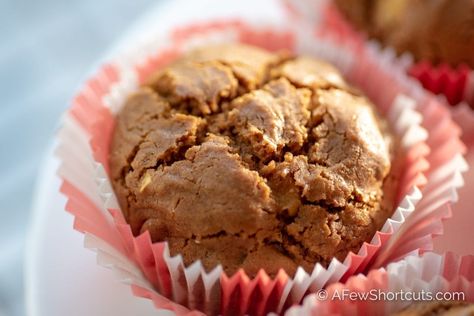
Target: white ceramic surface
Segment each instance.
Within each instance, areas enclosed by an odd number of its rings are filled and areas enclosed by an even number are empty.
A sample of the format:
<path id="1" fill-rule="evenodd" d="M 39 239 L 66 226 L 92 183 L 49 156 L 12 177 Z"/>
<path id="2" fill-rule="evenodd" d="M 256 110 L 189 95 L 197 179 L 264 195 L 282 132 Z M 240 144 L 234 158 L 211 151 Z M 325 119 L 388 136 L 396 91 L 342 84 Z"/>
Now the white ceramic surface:
<path id="1" fill-rule="evenodd" d="M 58 192 L 61 182 L 56 173 L 59 163 L 50 150 L 38 180 L 34 211 L 34 221 L 28 241 L 25 268 L 27 314 L 31 316 L 45 316 L 68 315 L 72 316 L 127 315 L 168 315 L 173 313 L 157 312 L 150 301 L 134 297 L 129 287 L 118 282 L 111 271 L 96 264 L 95 253 L 83 247 L 83 235 L 72 229 L 73 217 L 64 211 L 64 206 L 67 199 Z"/>
<path id="2" fill-rule="evenodd" d="M 83 235 L 72 229 L 73 217 L 64 211 L 66 199 L 59 193 L 60 181 L 56 174 L 59 163 L 53 154 L 55 144 L 53 144 L 49 154 L 45 157 L 43 166 L 38 177 L 32 213 L 33 219 L 27 243 L 25 266 L 25 280 L 27 312 L 29 316 L 52 316 L 67 315 L 71 316 L 128 315 L 166 315 L 171 313 L 164 311 L 157 312 L 150 301 L 133 296 L 129 287 L 118 282 L 112 272 L 96 264 L 95 253 L 83 247 Z M 105 55 L 105 59 L 113 59 L 124 52 L 129 47 L 150 37 L 150 34 L 158 34 L 167 32 L 174 26 L 212 18 L 232 18 L 242 16 L 252 19 L 257 19 L 262 16 L 274 18 L 284 18 L 284 12 L 276 0 L 241 0 L 237 1 L 225 0 L 199 0 L 195 1 L 177 0 L 155 6 L 141 19 L 136 23 L 118 44 Z"/>
<path id="3" fill-rule="evenodd" d="M 134 297 L 129 287 L 116 281 L 112 272 L 96 264 L 95 253 L 83 248 L 83 236 L 72 229 L 72 216 L 64 211 L 65 198 L 59 193 L 60 179 L 55 175 L 59 162 L 53 157 L 54 143 L 50 152 L 45 159 L 42 171 L 38 178 L 33 213 L 34 218 L 28 241 L 25 267 L 28 316 L 83 315 L 95 316 L 104 315 L 164 315 L 169 313 L 156 311 L 150 301 Z M 258 17 L 263 11 L 274 18 L 284 17 L 280 7 L 275 5 L 275 0 L 252 1 L 248 0 L 240 1 L 205 0 L 192 1 L 178 0 L 154 8 L 132 28 L 129 34 L 106 56 L 111 57 L 125 49 L 135 41 L 140 41 L 151 30 L 165 32 L 173 26 L 193 20 L 206 19 L 213 16 L 230 17 L 242 15 Z M 465 174 L 466 186 L 460 193 L 461 202 L 454 208 L 455 218 L 446 222 L 446 235 L 436 239 L 435 249 L 439 251 L 450 250 L 463 254 L 474 253 L 474 230 L 470 226 L 473 221 L 465 220 L 470 214 L 474 200 L 474 168 Z M 470 165 L 474 166 L 474 152 L 469 158 Z"/>

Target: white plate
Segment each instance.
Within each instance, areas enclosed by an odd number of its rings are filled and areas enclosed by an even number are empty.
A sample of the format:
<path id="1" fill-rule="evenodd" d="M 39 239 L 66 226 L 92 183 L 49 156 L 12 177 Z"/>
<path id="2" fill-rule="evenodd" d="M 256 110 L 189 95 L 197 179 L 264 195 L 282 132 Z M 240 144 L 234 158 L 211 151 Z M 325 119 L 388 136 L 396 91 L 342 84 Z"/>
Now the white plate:
<path id="1" fill-rule="evenodd" d="M 56 173 L 59 163 L 50 150 L 39 178 L 33 213 L 34 219 L 28 240 L 25 269 L 27 314 L 31 316 L 51 316 L 62 315 L 81 316 L 88 315 L 92 316 L 107 315 L 158 315 L 151 301 L 134 297 L 129 287 L 118 282 L 110 271 L 97 265 L 95 253 L 83 247 L 83 235 L 72 228 L 73 217 L 64 210 L 66 199 L 59 192 L 61 182 Z"/>
<path id="2" fill-rule="evenodd" d="M 32 213 L 33 219 L 26 249 L 25 278 L 27 313 L 31 316 L 52 316 L 67 315 L 71 316 L 128 315 L 163 315 L 171 314 L 162 310 L 159 314 L 149 300 L 134 297 L 129 287 L 116 281 L 112 272 L 96 264 L 95 253 L 83 247 L 83 235 L 72 228 L 73 217 L 64 210 L 66 199 L 59 192 L 61 181 L 56 175 L 59 163 L 53 155 L 55 143 L 46 157 L 37 181 L 36 190 Z M 209 0 L 190 1 L 188 0 L 169 1 L 151 9 L 124 37 L 105 57 L 112 58 L 152 34 L 164 33 L 174 26 L 192 21 L 206 20 L 213 17 L 228 18 L 243 16 L 257 19 L 263 15 L 274 18 L 284 18 L 284 11 L 277 5 L 277 0 L 241 0 L 237 1 Z"/>
<path id="3" fill-rule="evenodd" d="M 60 179 L 55 175 L 59 163 L 50 150 L 38 181 L 34 213 L 34 222 L 27 247 L 26 268 L 27 309 L 30 316 L 81 315 L 97 316 L 102 315 L 166 315 L 165 311 L 157 313 L 150 301 L 134 297 L 129 287 L 116 281 L 112 272 L 97 265 L 95 259 L 95 253 L 83 247 L 83 235 L 72 229 L 72 216 L 64 211 L 66 199 L 59 193 Z M 470 227 L 472 220 L 472 195 L 474 191 L 474 167 L 465 176 L 466 186 L 460 190 L 460 201 L 453 210 L 455 217 L 445 223 L 445 235 L 435 239 L 435 247 L 438 252 L 449 250 L 459 254 L 474 254 L 474 243 L 461 241 L 474 241 L 474 231 Z M 474 151 L 469 157 L 469 165 L 474 166 Z"/>
<path id="4" fill-rule="evenodd" d="M 96 264 L 95 253 L 83 247 L 83 235 L 72 229 L 73 217 L 64 211 L 65 199 L 59 192 L 60 180 L 56 175 L 59 162 L 53 156 L 54 144 L 45 160 L 41 173 L 38 178 L 37 187 L 33 209 L 33 222 L 27 244 L 25 270 L 27 311 L 30 316 L 83 315 L 95 316 L 104 315 L 164 315 L 169 313 L 163 312 L 157 313 L 150 301 L 134 297 L 129 287 L 116 281 L 112 272 Z M 207 19 L 211 17 L 237 17 L 241 15 L 259 17 L 263 11 L 274 18 L 283 18 L 282 8 L 275 5 L 276 0 L 242 0 L 238 1 L 204 0 L 194 1 L 178 0 L 159 6 L 149 12 L 107 56 L 112 56 L 141 40 L 142 36 L 152 30 L 158 30 L 165 32 L 175 25 L 192 20 Z M 469 198 L 474 189 L 474 168 L 466 176 L 466 187 L 461 190 L 461 205 L 465 210 L 460 214 L 459 207 L 454 209 L 456 218 L 446 222 L 446 235 L 436 240 L 436 250 L 441 251 L 448 249 L 463 254 L 474 253 L 474 243 L 458 241 L 463 240 L 474 240 L 474 231 L 468 227 L 472 221 L 466 220 L 470 215 L 468 206 L 474 204 Z M 474 167 L 474 153 L 469 159 Z"/>

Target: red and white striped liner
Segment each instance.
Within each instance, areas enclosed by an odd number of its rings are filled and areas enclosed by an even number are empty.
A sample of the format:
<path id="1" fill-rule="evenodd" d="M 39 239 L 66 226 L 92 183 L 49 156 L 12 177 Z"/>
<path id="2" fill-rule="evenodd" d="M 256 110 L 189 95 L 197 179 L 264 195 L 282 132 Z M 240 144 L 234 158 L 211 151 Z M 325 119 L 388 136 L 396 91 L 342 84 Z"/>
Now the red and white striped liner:
<path id="1" fill-rule="evenodd" d="M 451 110 L 453 118 L 463 130 L 463 141 L 470 147 L 474 147 L 474 70 L 466 65 L 461 65 L 455 68 L 445 64 L 435 66 L 426 61 L 414 62 L 414 57 L 407 52 L 398 58 L 392 48 L 383 48 L 374 41 L 370 41 L 361 33 L 356 31 L 329 0 L 299 1 L 283 0 L 290 16 L 296 16 L 299 21 L 305 20 L 304 24 L 309 24 L 314 27 L 317 33 L 333 33 L 347 41 L 353 42 L 354 46 L 365 46 L 367 42 L 383 58 L 396 59 L 395 63 L 399 66 L 401 71 L 417 79 L 406 81 L 416 89 L 425 89 L 440 97 L 441 102 L 453 106 Z"/>
<path id="2" fill-rule="evenodd" d="M 396 293 L 402 291 L 406 293 L 420 293 L 414 298 L 420 298 L 422 291 L 434 296 L 438 293 L 445 293 L 450 292 L 452 297 L 458 296 L 469 302 L 474 302 L 474 255 L 458 256 L 451 253 L 440 254 L 426 253 L 421 256 L 411 256 L 401 261 L 389 264 L 386 268 L 375 269 L 369 272 L 367 276 L 363 275 L 352 276 L 346 283 L 336 283 L 328 286 L 324 293 L 312 294 L 306 297 L 302 305 L 293 307 L 286 312 L 285 316 L 307 315 L 330 316 L 384 315 L 388 315 L 401 310 L 413 303 L 413 301 L 403 300 L 374 300 L 369 298 L 383 297 L 377 293 Z M 367 299 L 351 299 L 346 296 L 342 297 L 351 293 Z M 455 292 L 463 293 L 463 297 Z"/>
<path id="3" fill-rule="evenodd" d="M 65 117 L 59 137 L 60 143 L 57 154 L 63 160 L 59 172 L 64 181 L 61 190 L 68 198 L 66 209 L 75 216 L 74 228 L 85 233 L 87 247 L 96 249 L 100 263 L 111 267 L 123 280 L 131 285 L 135 295 L 150 298 L 158 308 L 170 309 L 179 314 L 185 314 L 196 308 L 207 313 L 265 314 L 272 311 L 280 312 L 292 304 L 300 302 L 306 293 L 320 288 L 411 253 L 422 252 L 431 249 L 431 236 L 442 233 L 442 220 L 449 216 L 450 204 L 456 200 L 456 190 L 462 183 L 461 172 L 466 168 L 462 158 L 463 146 L 459 139 L 459 130 L 446 113 L 439 101 L 425 94 L 415 96 L 403 86 L 404 78 L 392 77 L 391 65 L 373 57 L 369 50 L 357 49 L 339 39 L 317 38 L 309 42 L 307 33 L 283 28 L 280 22 L 263 27 L 248 24 L 243 21 L 217 21 L 181 28 L 172 33 L 168 38 L 158 39 L 146 47 L 132 48 L 130 53 L 105 66 L 87 82 Z M 108 150 L 114 123 L 114 116 L 130 92 L 134 91 L 151 70 L 161 66 L 192 46 L 217 41 L 246 42 L 272 49 L 286 48 L 298 52 L 316 55 L 332 62 L 341 69 L 350 81 L 359 86 L 375 102 L 402 140 L 402 146 L 406 149 L 405 170 L 398 193 L 400 204 L 392 217 L 369 243 L 364 244 L 358 254 L 349 254 L 344 262 L 333 260 L 327 269 L 318 264 L 310 275 L 300 269 L 292 279 L 283 270 L 272 280 L 263 270 L 252 280 L 242 271 L 227 277 L 219 266 L 209 273 L 205 272 L 199 261 L 188 267 L 184 266 L 181 257 L 170 257 L 166 243 L 152 243 L 148 232 L 134 238 L 120 211 L 108 178 Z M 399 235 L 399 228 L 409 231 Z M 412 98 L 402 97 L 403 92 Z M 414 206 L 423 195 L 415 210 Z"/>

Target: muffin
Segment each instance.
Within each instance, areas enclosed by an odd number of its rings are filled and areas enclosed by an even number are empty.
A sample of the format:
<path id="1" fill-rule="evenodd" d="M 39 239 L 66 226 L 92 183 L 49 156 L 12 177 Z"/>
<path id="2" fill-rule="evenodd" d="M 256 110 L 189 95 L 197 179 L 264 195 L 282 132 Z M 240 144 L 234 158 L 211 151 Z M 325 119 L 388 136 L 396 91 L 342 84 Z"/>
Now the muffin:
<path id="1" fill-rule="evenodd" d="M 437 301 L 435 302 L 430 302 L 418 303 L 411 305 L 407 308 L 398 313 L 392 314 L 395 316 L 461 316 L 474 316 L 474 304 L 470 304 L 466 302 L 458 301 Z"/>
<path id="2" fill-rule="evenodd" d="M 369 36 L 377 39 L 385 45 L 395 48 L 399 53 L 410 52 L 418 60 L 425 60 L 435 64 L 443 62 L 456 66 L 464 63 L 474 68 L 474 0 L 442 0 L 438 1 L 428 0 L 371 0 L 357 1 L 335 0 L 336 4 L 343 14 L 358 28 L 366 32 Z"/>
<path id="3" fill-rule="evenodd" d="M 244 45 L 218 45 L 196 49 L 157 72 L 129 98 L 117 117 L 109 158 L 111 180 L 125 218 L 136 235 L 148 231 L 153 242 L 167 241 L 171 255 L 181 255 L 186 266 L 199 259 L 208 271 L 220 264 L 228 275 L 241 268 L 252 277 L 262 268 L 272 277 L 282 268 L 291 276 L 300 265 L 310 273 L 317 262 L 326 267 L 333 258 L 343 260 L 350 251 L 357 252 L 364 241 L 370 241 L 393 211 L 391 190 L 386 189 L 393 176 L 392 160 L 394 149 L 394 140 L 384 121 L 379 117 L 370 101 L 348 85 L 333 66 L 315 59 L 268 52 L 258 48 Z"/>

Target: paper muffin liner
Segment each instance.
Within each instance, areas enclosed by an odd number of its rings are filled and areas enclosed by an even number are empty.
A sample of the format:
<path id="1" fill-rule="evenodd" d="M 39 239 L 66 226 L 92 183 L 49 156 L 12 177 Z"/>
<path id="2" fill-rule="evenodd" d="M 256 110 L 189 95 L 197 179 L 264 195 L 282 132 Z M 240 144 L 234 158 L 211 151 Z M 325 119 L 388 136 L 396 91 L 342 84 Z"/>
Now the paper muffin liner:
<path id="1" fill-rule="evenodd" d="M 169 309 L 179 314 L 194 313 L 199 310 L 209 314 L 265 314 L 269 312 L 281 312 L 293 304 L 300 302 L 304 295 L 350 276 L 410 254 L 430 250 L 432 236 L 442 232 L 442 220 L 448 216 L 451 202 L 456 201 L 456 189 L 463 184 L 461 173 L 465 167 L 462 156 L 463 146 L 459 139 L 459 130 L 446 114 L 438 101 L 425 95 L 415 98 L 402 86 L 403 79 L 392 77 L 390 68 L 366 51 L 353 49 L 337 39 L 319 38 L 310 42 L 296 30 L 284 28 L 279 24 L 255 25 L 242 21 L 216 21 L 179 28 L 167 37 L 134 49 L 105 66 L 86 83 L 66 115 L 60 132 L 57 153 L 62 162 L 59 173 L 63 180 L 61 190 L 68 198 L 66 209 L 75 216 L 74 228 L 85 233 L 86 247 L 97 250 L 99 263 L 113 269 L 123 281 L 132 285 L 134 295 L 150 298 L 157 308 Z M 193 46 L 214 42 L 244 42 L 275 50 L 283 48 L 318 56 L 333 63 L 371 98 L 390 123 L 395 133 L 400 136 L 404 157 L 404 168 L 398 191 L 399 204 L 393 215 L 368 243 L 364 243 L 357 254 L 350 253 L 342 263 L 334 259 L 327 268 L 317 264 L 310 275 L 300 268 L 292 279 L 282 270 L 272 279 L 263 270 L 252 280 L 242 270 L 228 277 L 219 266 L 207 273 L 198 261 L 186 268 L 180 256 L 171 257 L 166 242 L 152 243 L 148 231 L 135 238 L 121 212 L 108 177 L 108 151 L 114 124 L 114 116 L 128 97 L 153 70 L 162 66 Z"/>
<path id="2" fill-rule="evenodd" d="M 462 129 L 463 133 L 462 139 L 468 146 L 472 150 L 474 150 L 474 71 L 465 65 L 460 66 L 454 69 L 448 65 L 433 66 L 429 63 L 425 62 L 421 62 L 407 67 L 409 74 L 413 77 L 417 78 L 423 87 L 437 95 L 444 101 L 452 106 L 451 110 L 453 118 Z"/>
<path id="3" fill-rule="evenodd" d="M 414 64 L 408 69 L 408 73 L 420 81 L 424 88 L 436 94 L 441 94 L 445 95 L 447 100 L 451 105 L 455 105 L 461 103 L 461 102 L 470 100 L 472 96 L 469 88 L 471 84 L 471 69 L 466 65 L 461 65 L 455 68 L 454 68 L 447 64 L 435 65 L 428 62 L 420 62 Z"/>
<path id="4" fill-rule="evenodd" d="M 285 314 L 286 316 L 301 315 L 316 315 L 320 316 L 335 315 L 389 315 L 399 311 L 416 302 L 421 302 L 421 298 L 428 301 L 442 298 L 446 300 L 463 300 L 469 302 L 474 302 L 474 255 L 460 256 L 450 253 L 438 254 L 434 253 L 426 253 L 421 256 L 409 256 L 404 260 L 390 264 L 386 267 L 370 271 L 368 275 L 359 275 L 351 277 L 346 283 L 337 283 L 329 285 L 325 290 L 306 297 L 302 305 L 290 308 Z M 388 299 L 394 297 L 394 293 L 400 293 L 398 299 Z M 354 299 L 347 297 L 350 292 Z M 411 293 L 406 295 L 401 293 Z"/>
<path id="5" fill-rule="evenodd" d="M 313 1 L 302 0 L 297 6 L 294 1 L 289 1 L 288 10 L 290 16 L 295 15 L 308 20 L 315 29 L 317 33 L 324 33 L 331 32 L 336 36 L 343 37 L 345 42 L 350 42 L 357 47 L 363 46 L 367 43 L 383 58 L 390 58 L 394 64 L 401 68 L 404 73 L 418 80 L 409 82 L 416 89 L 423 88 L 440 97 L 442 102 L 453 106 L 451 110 L 453 119 L 463 130 L 463 141 L 474 148 L 474 70 L 467 65 L 460 65 L 454 68 L 446 64 L 434 65 L 427 61 L 414 62 L 414 58 L 408 51 L 399 57 L 391 47 L 382 48 L 375 40 L 368 40 L 364 34 L 355 30 L 352 26 L 333 4 L 330 0 L 318 0 L 317 10 L 310 14 L 303 11 L 315 8 L 309 4 Z"/>

